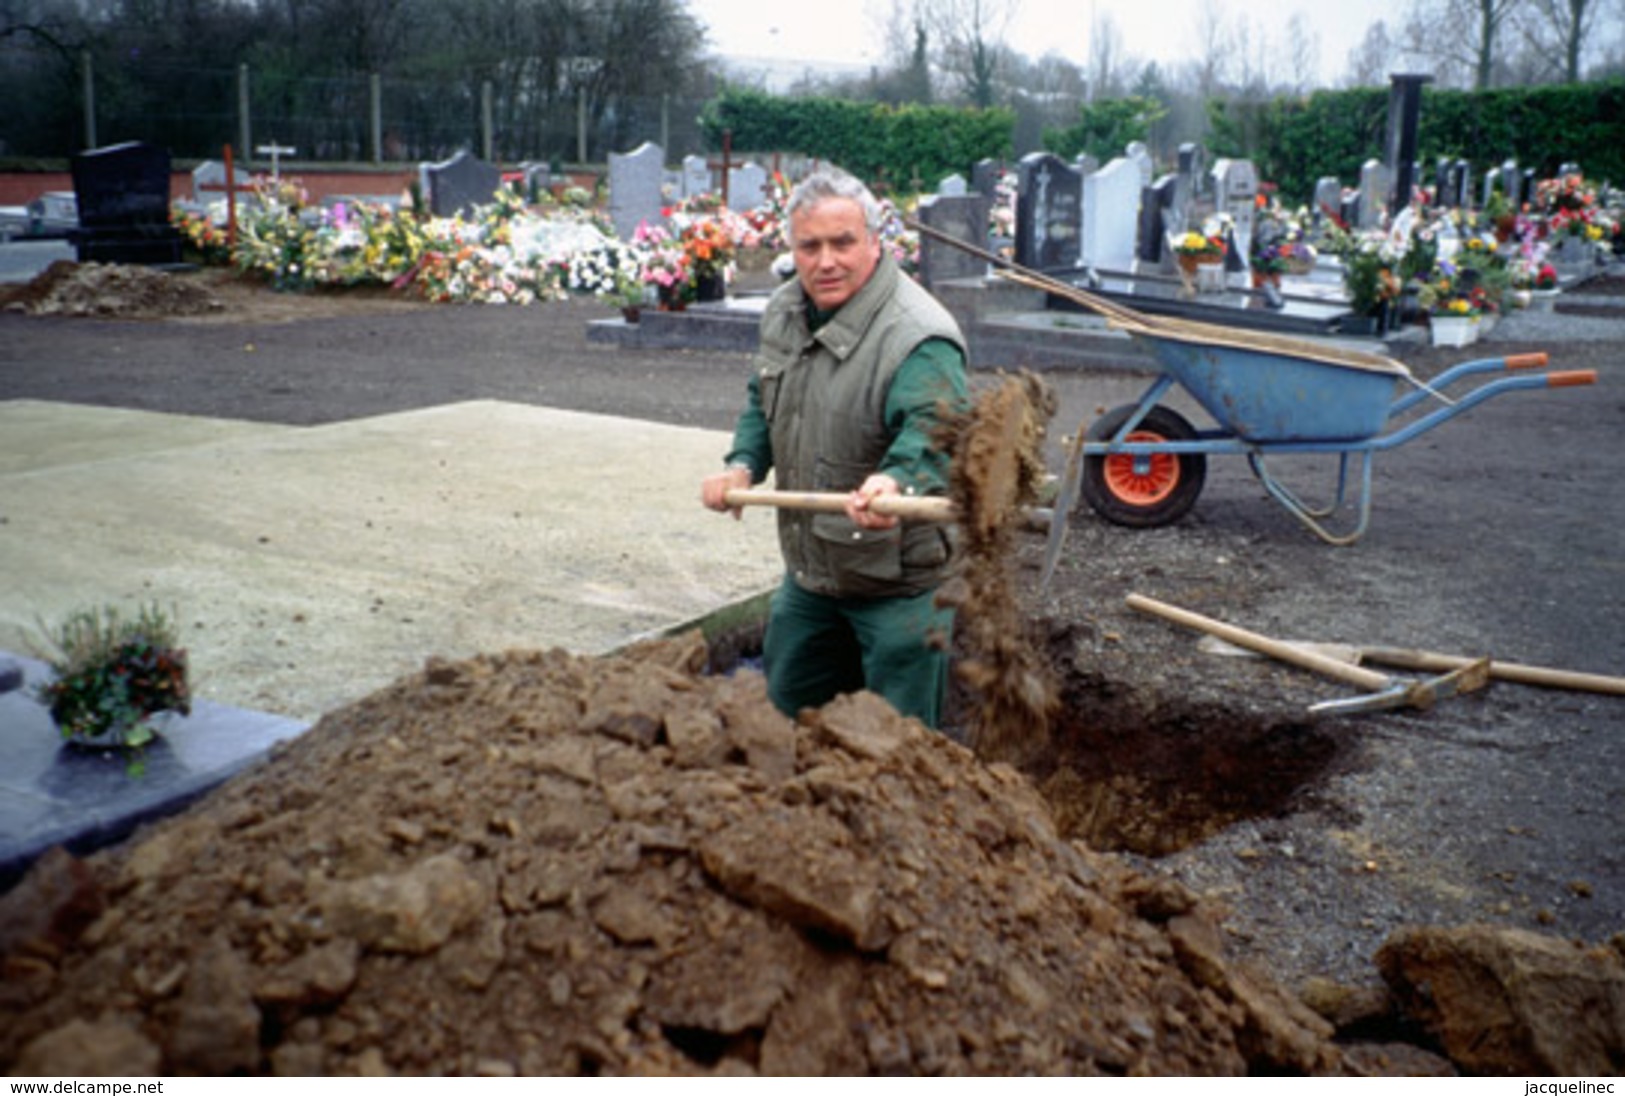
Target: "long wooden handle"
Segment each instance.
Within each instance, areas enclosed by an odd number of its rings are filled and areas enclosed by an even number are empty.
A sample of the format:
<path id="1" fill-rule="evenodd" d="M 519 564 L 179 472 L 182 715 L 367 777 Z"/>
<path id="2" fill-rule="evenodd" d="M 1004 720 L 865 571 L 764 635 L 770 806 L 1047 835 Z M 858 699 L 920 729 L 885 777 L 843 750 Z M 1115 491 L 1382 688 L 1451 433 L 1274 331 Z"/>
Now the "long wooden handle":
<path id="1" fill-rule="evenodd" d="M 1214 635 L 1231 643 L 1356 686 L 1370 692 L 1379 692 L 1390 688 L 1396 683 L 1390 676 L 1356 666 L 1302 647 L 1277 640 L 1132 592 L 1125 600 L 1129 606 L 1185 626 Z"/>
<path id="2" fill-rule="evenodd" d="M 1625 696 L 1625 678 L 1532 666 L 1492 660 L 1488 669 L 1492 678 L 1531 685 Z M 1465 657 L 1423 650 L 1391 647 L 1360 647 L 1359 654 L 1367 661 L 1399 668 L 1437 672 L 1455 669 L 1474 661 Z"/>
<path id="3" fill-rule="evenodd" d="M 759 505 L 788 509 L 835 513 L 844 512 L 847 494 L 832 492 L 801 492 L 737 488 L 726 491 L 725 500 L 729 506 L 737 507 Z M 959 512 L 950 499 L 939 496 L 884 495 L 874 499 L 870 507 L 875 513 L 897 517 L 904 520 L 950 522 L 957 520 Z"/>

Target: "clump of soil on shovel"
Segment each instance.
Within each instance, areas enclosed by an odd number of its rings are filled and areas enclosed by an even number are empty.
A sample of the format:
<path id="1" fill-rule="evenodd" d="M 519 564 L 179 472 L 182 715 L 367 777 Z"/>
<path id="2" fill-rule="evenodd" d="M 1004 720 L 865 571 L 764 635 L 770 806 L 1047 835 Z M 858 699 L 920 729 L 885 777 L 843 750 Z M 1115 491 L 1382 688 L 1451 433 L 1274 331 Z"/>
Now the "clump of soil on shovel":
<path id="1" fill-rule="evenodd" d="M 1318 1016 L 1226 961 L 1215 922 L 1187 891 L 1058 837 L 1048 809 L 1027 781 L 858 693 L 792 723 L 772 708 L 758 672 L 707 677 L 698 634 L 599 658 L 527 651 L 440 662 L 340 711 L 191 810 L 84 862 L 53 853 L 0 902 L 0 953 L 5 956 L 0 1064 L 26 1075 L 74 1073 L 493 1074 L 1143 1073 L 1340 1072 L 1356 1068 Z"/>
<path id="2" fill-rule="evenodd" d="M 1006 377 L 982 394 L 965 414 L 948 423 L 943 442 L 952 456 L 952 493 L 966 550 L 963 571 L 944 588 L 938 599 L 958 608 L 956 674 L 974 697 L 970 733 L 971 742 L 982 757 L 1019 764 L 1029 762 L 1045 751 L 1060 698 L 1058 679 L 1024 622 L 1013 579 L 1014 535 L 1026 523 L 1025 511 L 1038 502 L 1046 473 L 1043 450 L 1047 425 L 1057 409 L 1055 395 L 1038 377 L 1026 372 Z"/>

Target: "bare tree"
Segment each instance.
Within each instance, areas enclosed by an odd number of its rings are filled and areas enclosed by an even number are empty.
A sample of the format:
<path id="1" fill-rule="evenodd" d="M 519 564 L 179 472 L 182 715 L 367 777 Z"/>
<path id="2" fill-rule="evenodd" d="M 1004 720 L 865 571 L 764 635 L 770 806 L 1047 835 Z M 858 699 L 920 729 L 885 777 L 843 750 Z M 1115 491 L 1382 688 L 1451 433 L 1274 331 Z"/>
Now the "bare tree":
<path id="1" fill-rule="evenodd" d="M 1122 35 L 1115 19 L 1109 13 L 1092 21 L 1088 46 L 1087 98 L 1091 100 L 1098 97 L 1121 95 L 1125 90 L 1126 81 L 1122 71 Z"/>
<path id="2" fill-rule="evenodd" d="M 965 100 L 977 107 L 991 107 L 998 99 L 997 80 L 1001 55 L 1005 53 L 1004 37 L 1019 8 L 1019 0 L 932 0 L 922 10 L 925 24 L 937 45 L 940 67 L 958 85 Z"/>
<path id="3" fill-rule="evenodd" d="M 1504 51 L 1502 35 L 1510 17 L 1525 0 L 1416 0 L 1406 23 L 1405 44 L 1409 51 L 1432 62 L 1435 67 L 1435 76 L 1441 83 L 1450 82 L 1461 72 L 1471 73 L 1471 87 L 1481 90 L 1491 87 L 1499 51 Z"/>
<path id="4" fill-rule="evenodd" d="M 1385 21 L 1378 20 L 1369 26 L 1361 43 L 1347 53 L 1345 83 L 1348 87 L 1371 87 L 1383 85 L 1391 68 L 1396 46 L 1391 38 Z"/>
<path id="5" fill-rule="evenodd" d="M 1217 94 L 1223 86 L 1235 77 L 1237 40 L 1233 26 L 1216 0 L 1201 0 L 1191 27 L 1198 58 L 1187 66 L 1194 82 L 1197 95 L 1202 98 L 1209 98 Z"/>
<path id="6" fill-rule="evenodd" d="M 1524 47 L 1521 52 L 1532 68 L 1546 71 L 1535 78 L 1575 83 L 1582 79 L 1582 60 L 1586 46 L 1591 39 L 1604 6 L 1603 0 L 1528 0 L 1518 15 L 1516 27 Z"/>
<path id="7" fill-rule="evenodd" d="M 1320 40 L 1318 35 L 1309 28 L 1301 12 L 1295 11 L 1286 23 L 1285 30 L 1286 43 L 1283 53 L 1291 89 L 1295 94 L 1304 94 L 1317 85 L 1320 53 Z"/>

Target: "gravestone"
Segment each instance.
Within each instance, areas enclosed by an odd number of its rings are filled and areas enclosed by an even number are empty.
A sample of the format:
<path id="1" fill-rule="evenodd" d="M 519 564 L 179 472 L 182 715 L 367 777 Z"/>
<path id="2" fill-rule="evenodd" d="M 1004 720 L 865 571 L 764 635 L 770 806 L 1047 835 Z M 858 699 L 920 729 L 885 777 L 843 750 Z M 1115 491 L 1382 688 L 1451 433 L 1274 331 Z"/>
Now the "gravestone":
<path id="1" fill-rule="evenodd" d="M 1173 174 L 1165 174 L 1142 192 L 1137 230 L 1136 249 L 1137 268 L 1143 270 L 1161 270 L 1170 267 L 1166 243 L 1168 235 L 1176 235 L 1184 231 L 1183 216 L 1177 211 L 1178 177 Z"/>
<path id="2" fill-rule="evenodd" d="M 431 215 L 437 217 L 456 217 L 468 215 L 478 206 L 491 204 L 502 184 L 500 168 L 464 151 L 441 163 L 421 163 L 419 167 L 420 187 Z"/>
<path id="3" fill-rule="evenodd" d="M 1377 226 L 1381 221 L 1384 204 L 1388 199 L 1392 185 L 1392 174 L 1389 166 L 1375 159 L 1369 159 L 1362 167 L 1360 181 L 1360 199 L 1356 223 L 1359 228 L 1365 229 Z"/>
<path id="4" fill-rule="evenodd" d="M 761 206 L 767 200 L 768 174 L 766 168 L 753 162 L 748 162 L 730 170 L 728 192 L 728 207 L 737 212 L 748 212 Z"/>
<path id="5" fill-rule="evenodd" d="M 664 172 L 664 154 L 660 146 L 645 142 L 629 153 L 610 153 L 608 159 L 609 210 L 611 222 L 620 240 L 629 240 L 641 223 L 655 224 L 661 220 L 663 203 L 661 189 Z"/>
<path id="6" fill-rule="evenodd" d="M 1180 221 L 1179 231 L 1183 231 L 1187 225 L 1199 224 L 1214 207 L 1208 190 L 1205 166 L 1205 154 L 1201 146 L 1188 142 L 1179 146 L 1177 164 L 1178 189 L 1175 200 Z"/>
<path id="7" fill-rule="evenodd" d="M 1218 210 L 1228 215 L 1232 223 L 1235 246 L 1227 257 L 1241 261 L 1244 270 L 1250 251 L 1255 228 L 1259 185 L 1255 166 L 1250 160 L 1221 158 L 1216 163 L 1212 173 Z"/>
<path id="8" fill-rule="evenodd" d="M 938 185 L 937 194 L 946 197 L 965 197 L 968 192 L 968 185 L 964 177 L 956 173 L 945 177 Z"/>
<path id="9" fill-rule="evenodd" d="M 1083 153 L 1074 158 L 1073 167 L 1080 177 L 1086 181 L 1092 175 L 1100 169 L 1099 159 L 1091 154 Z"/>
<path id="10" fill-rule="evenodd" d="M 972 165 L 972 188 L 977 192 L 991 199 L 995 196 L 999 180 L 1002 173 L 1000 162 L 990 158 L 983 158 Z"/>
<path id="11" fill-rule="evenodd" d="M 1139 166 L 1128 157 L 1118 157 L 1085 180 L 1081 258 L 1084 265 L 1106 271 L 1132 273 L 1136 250 L 1136 235 L 1142 191 Z"/>
<path id="12" fill-rule="evenodd" d="M 1397 215 L 1411 203 L 1419 177 L 1416 161 L 1422 87 L 1433 80 L 1431 76 L 1416 74 L 1392 74 L 1388 108 L 1388 124 L 1385 162 L 1389 172 L 1387 180 L 1390 189 L 1382 195 L 1391 215 Z"/>
<path id="13" fill-rule="evenodd" d="M 1468 208 L 1471 202 L 1471 166 L 1465 159 L 1458 159 L 1452 163 L 1449 175 L 1451 204 L 1453 208 Z"/>
<path id="14" fill-rule="evenodd" d="M 193 200 L 201 205 L 226 200 L 226 170 L 223 161 L 205 160 L 191 171 Z M 257 201 L 257 196 L 249 189 L 252 177 L 250 173 L 234 165 L 232 171 L 232 180 L 236 193 L 236 202 Z"/>
<path id="15" fill-rule="evenodd" d="M 1149 187 L 1154 183 L 1154 161 L 1147 145 L 1140 141 L 1132 141 L 1125 147 L 1125 158 L 1135 165 L 1139 173 L 1141 189 Z"/>
<path id="16" fill-rule="evenodd" d="M 980 194 L 956 195 L 939 195 L 924 198 L 919 204 L 917 214 L 923 224 L 937 231 L 985 250 L 990 199 Z M 987 261 L 975 255 L 922 232 L 919 270 L 921 283 L 929 290 L 948 280 L 986 277 Z"/>
<path id="17" fill-rule="evenodd" d="M 1082 180 L 1066 162 L 1050 153 L 1036 152 L 1022 158 L 1018 165 L 1018 189 L 1016 220 L 1015 260 L 1018 264 L 1041 270 L 1077 266 L 1081 256 Z"/>
<path id="18" fill-rule="evenodd" d="M 687 199 L 710 193 L 713 189 L 711 178 L 711 169 L 705 157 L 694 154 L 684 155 L 681 164 L 681 196 Z"/>
<path id="19" fill-rule="evenodd" d="M 1501 166 L 1499 174 L 1499 183 L 1508 200 L 1516 208 L 1526 199 L 1522 187 L 1522 173 L 1515 159 L 1507 159 Z"/>
<path id="20" fill-rule="evenodd" d="M 550 195 L 553 179 L 550 165 L 546 162 L 522 161 L 519 166 L 523 183 L 525 199 L 529 202 L 534 202 L 540 198 Z"/>
<path id="21" fill-rule="evenodd" d="M 143 142 L 129 142 L 75 154 L 70 164 L 79 226 L 68 231 L 68 238 L 76 247 L 77 261 L 142 264 L 180 263 L 182 241 L 179 232 L 170 222 L 170 192 L 171 158 L 167 149 Z"/>
<path id="22" fill-rule="evenodd" d="M 1342 188 L 1340 180 L 1335 177 L 1326 176 L 1318 179 L 1314 190 L 1313 203 L 1313 219 L 1316 224 L 1329 215 L 1341 216 Z"/>

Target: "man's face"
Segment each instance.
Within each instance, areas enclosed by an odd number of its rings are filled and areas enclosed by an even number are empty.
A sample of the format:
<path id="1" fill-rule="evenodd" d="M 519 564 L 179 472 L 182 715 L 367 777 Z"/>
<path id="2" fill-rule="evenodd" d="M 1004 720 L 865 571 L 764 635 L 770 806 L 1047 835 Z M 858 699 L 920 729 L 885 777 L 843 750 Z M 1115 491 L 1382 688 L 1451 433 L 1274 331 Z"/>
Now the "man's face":
<path id="1" fill-rule="evenodd" d="M 846 302 L 866 283 L 880 259 L 880 241 L 866 227 L 861 206 L 854 199 L 829 198 L 793 213 L 790 224 L 793 253 L 799 279 L 807 295 L 816 307 L 825 311 L 833 310 Z"/>

